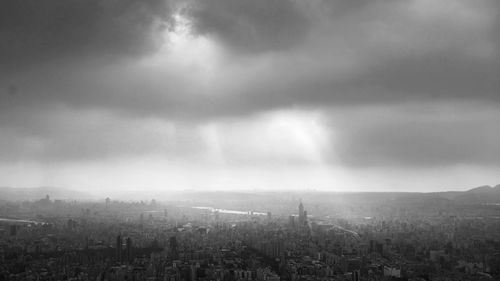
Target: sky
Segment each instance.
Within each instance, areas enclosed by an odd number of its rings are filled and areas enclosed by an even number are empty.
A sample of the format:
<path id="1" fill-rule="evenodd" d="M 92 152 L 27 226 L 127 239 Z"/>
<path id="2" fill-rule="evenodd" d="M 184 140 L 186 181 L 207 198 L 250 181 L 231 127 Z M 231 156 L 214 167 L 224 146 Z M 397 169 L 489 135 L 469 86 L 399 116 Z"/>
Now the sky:
<path id="1" fill-rule="evenodd" d="M 0 5 L 0 186 L 24 187 L 55 186 L 97 193 L 160 190 L 321 190 L 344 191 L 423 191 L 462 190 L 481 185 L 500 184 L 500 2 L 496 0 L 471 1 L 467 0 L 165 0 L 4 0 Z"/>

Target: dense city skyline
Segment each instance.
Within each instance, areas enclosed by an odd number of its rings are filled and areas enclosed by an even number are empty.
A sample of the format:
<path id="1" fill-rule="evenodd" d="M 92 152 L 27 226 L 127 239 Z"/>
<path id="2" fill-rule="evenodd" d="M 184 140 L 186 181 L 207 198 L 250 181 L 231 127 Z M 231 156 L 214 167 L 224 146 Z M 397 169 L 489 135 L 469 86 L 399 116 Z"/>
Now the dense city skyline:
<path id="1" fill-rule="evenodd" d="M 110 197 L 94 200 L 62 200 L 47 194 L 32 200 L 0 200 L 0 280 L 115 280 L 152 281 L 157 280 L 180 281 L 477 281 L 499 280 L 500 275 L 500 220 L 500 185 L 495 188 L 481 187 L 465 192 L 447 192 L 430 194 L 412 193 L 353 193 L 345 194 L 304 192 L 300 194 L 285 192 L 248 193 L 246 197 L 234 192 L 192 193 L 182 198 L 121 201 Z"/>
<path id="2" fill-rule="evenodd" d="M 45 1 L 7 0 L 0 7 L 0 186 L 24 187 L 53 186 L 88 191 L 152 190 L 296 190 L 311 189 L 341 191 L 428 191 L 463 190 L 482 185 L 500 184 L 500 36 L 500 6 L 497 0 L 473 1 L 461 0 L 361 1 L 223 0 L 75 1 L 61 0 Z"/>

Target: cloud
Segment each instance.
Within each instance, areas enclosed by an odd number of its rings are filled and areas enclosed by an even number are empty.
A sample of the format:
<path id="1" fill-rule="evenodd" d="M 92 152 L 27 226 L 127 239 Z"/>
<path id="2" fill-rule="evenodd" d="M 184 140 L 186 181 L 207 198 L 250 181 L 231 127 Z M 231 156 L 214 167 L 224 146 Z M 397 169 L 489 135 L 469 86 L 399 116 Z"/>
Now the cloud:
<path id="1" fill-rule="evenodd" d="M 362 168 L 371 167 L 445 167 L 463 165 L 481 165 L 495 167 L 500 167 L 500 150 L 499 135 L 496 129 L 500 120 L 500 113 L 497 107 L 468 102 L 462 103 L 442 103 L 438 102 L 430 105 L 382 106 L 377 106 L 349 112 L 342 111 L 345 115 L 337 114 L 331 119 L 332 129 L 338 136 L 333 145 L 336 153 L 331 159 L 349 166 Z"/>
<path id="2" fill-rule="evenodd" d="M 320 116 L 316 113 L 289 111 L 258 115 L 253 117 L 201 122 L 171 121 L 155 118 L 131 118 L 127 116 L 116 116 L 100 110 L 76 110 L 62 107 L 53 109 L 50 113 L 32 112 L 29 116 L 25 110 L 10 115 L 11 120 L 0 122 L 0 126 L 3 130 L 0 136 L 0 163 L 33 161 L 44 163 L 72 163 L 140 157 L 152 157 L 165 158 L 171 161 L 205 163 L 211 165 L 244 166 L 265 164 L 269 165 L 298 165 L 321 164 L 323 151 L 328 145 L 327 135 L 322 125 Z"/>
<path id="3" fill-rule="evenodd" d="M 126 0 L 121 1 L 113 0 L 91 0 L 87 1 L 67 0 L 34 1 L 29 0 L 7 0 L 0 3 L 0 36 L 3 40 L 0 44 L 0 59 L 2 63 L 1 73 L 9 72 L 34 66 L 48 61 L 65 59 L 72 60 L 92 59 L 107 57 L 133 56 L 150 52 L 156 49 L 158 45 L 158 34 L 173 23 L 171 16 L 171 7 L 167 1 L 161 0 L 148 0 L 144 1 Z"/>
<path id="4" fill-rule="evenodd" d="M 0 157 L 3 162 L 86 163 L 138 157 L 157 157 L 177 163 L 194 162 L 204 165 L 286 168 L 291 166 L 360 169 L 372 167 L 399 167 L 403 169 L 459 165 L 498 166 L 498 113 L 500 93 L 499 2 L 494 0 L 479 1 L 367 1 L 217 0 L 139 1 L 92 0 L 14 1 L 8 0 L 0 5 L 0 55 Z"/>
<path id="5" fill-rule="evenodd" d="M 23 1 L 11 2 L 1 30 L 13 39 L 3 45 L 6 64 L 17 64 L 19 56 L 34 65 L 21 73 L 10 71 L 0 79 L 0 109 L 7 110 L 21 106 L 36 106 L 58 103 L 77 108 L 98 108 L 136 115 L 153 115 L 169 119 L 175 116 L 192 119 L 237 116 L 291 107 L 314 108 L 333 105 L 362 105 L 374 103 L 396 103 L 462 99 L 498 101 L 500 67 L 498 37 L 493 31 L 498 24 L 495 0 L 476 4 L 466 1 L 445 1 L 435 4 L 425 1 L 313 1 L 308 4 L 287 0 L 259 1 L 181 1 L 174 4 L 158 0 L 140 1 L 100 1 L 96 0 L 73 6 L 59 1 L 44 3 Z M 188 22 L 189 34 L 180 34 L 176 31 L 179 14 Z M 40 23 L 44 17 L 55 18 L 59 11 L 68 17 L 60 20 L 68 23 Z M 126 59 L 111 62 L 101 58 L 116 54 Z M 185 42 L 180 49 L 171 37 L 180 37 Z M 42 11 L 31 18 L 26 10 L 36 10 Z M 169 32 L 159 27 L 170 24 L 174 32 Z M 164 41 L 160 48 L 156 45 L 157 41 Z M 41 63 L 52 58 L 60 60 Z"/>
<path id="6" fill-rule="evenodd" d="M 191 1 L 185 10 L 185 16 L 190 20 L 193 32 L 199 35 L 211 37 L 222 42 L 233 50 L 244 53 L 248 52 L 253 53 L 288 50 L 303 40 L 310 28 L 310 20 L 298 2 L 293 0 L 257 0 L 253 1 L 237 0 L 201 0 L 197 1 Z"/>
<path id="7" fill-rule="evenodd" d="M 126 116 L 116 116 L 100 110 L 76 110 L 63 107 L 56 108 L 52 107 L 50 112 L 37 112 L 22 111 L 10 114 L 11 120 L 3 120 L 0 124 L 2 131 L 0 138 L 0 162 L 18 162 L 33 161 L 43 163 L 58 163 L 85 162 L 99 160 L 153 155 L 166 157 L 172 160 L 180 158 L 194 160 L 203 159 L 203 155 L 209 149 L 196 125 L 180 122 L 175 123 L 155 118 L 130 118 Z"/>

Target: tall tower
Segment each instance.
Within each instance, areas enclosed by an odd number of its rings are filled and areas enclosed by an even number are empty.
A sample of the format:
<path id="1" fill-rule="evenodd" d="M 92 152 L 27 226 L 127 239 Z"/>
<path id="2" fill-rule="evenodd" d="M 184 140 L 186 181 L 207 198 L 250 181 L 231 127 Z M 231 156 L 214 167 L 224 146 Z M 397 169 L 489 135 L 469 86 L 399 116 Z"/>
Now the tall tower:
<path id="1" fill-rule="evenodd" d="M 174 260 L 179 258 L 178 251 L 178 245 L 177 240 L 175 236 L 173 236 L 169 239 L 170 253 L 173 260 L 174 258 Z"/>
<path id="2" fill-rule="evenodd" d="M 117 261 L 122 262 L 123 253 L 122 252 L 122 243 L 123 243 L 121 235 L 118 235 L 116 239 L 116 257 Z"/>
<path id="3" fill-rule="evenodd" d="M 132 241 L 130 237 L 129 236 L 126 240 L 126 253 L 127 261 L 129 264 L 132 260 Z"/>
<path id="4" fill-rule="evenodd" d="M 299 225 L 303 225 L 304 223 L 304 208 L 301 200 L 300 199 L 299 210 L 298 218 L 299 222 Z"/>

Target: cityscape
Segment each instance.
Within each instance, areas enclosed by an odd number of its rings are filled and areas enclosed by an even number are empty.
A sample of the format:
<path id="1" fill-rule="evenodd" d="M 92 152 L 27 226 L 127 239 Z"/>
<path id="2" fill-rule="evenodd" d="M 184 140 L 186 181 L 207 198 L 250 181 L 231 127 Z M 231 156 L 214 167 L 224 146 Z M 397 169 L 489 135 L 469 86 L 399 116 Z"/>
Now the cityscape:
<path id="1" fill-rule="evenodd" d="M 245 194 L 228 192 L 189 192 L 183 200 L 165 201 L 155 199 L 144 201 L 124 201 L 107 198 L 85 201 L 53 199 L 49 195 L 37 200 L 0 201 L 0 280 L 163 280 L 176 281 L 215 280 L 219 281 L 338 280 L 354 281 L 365 280 L 498 280 L 500 276 L 500 203 L 481 203 L 484 198 L 499 199 L 500 185 L 495 187 L 485 186 L 464 192 L 424 193 L 388 193 L 258 192 Z"/>

